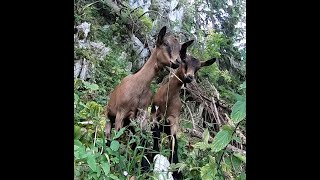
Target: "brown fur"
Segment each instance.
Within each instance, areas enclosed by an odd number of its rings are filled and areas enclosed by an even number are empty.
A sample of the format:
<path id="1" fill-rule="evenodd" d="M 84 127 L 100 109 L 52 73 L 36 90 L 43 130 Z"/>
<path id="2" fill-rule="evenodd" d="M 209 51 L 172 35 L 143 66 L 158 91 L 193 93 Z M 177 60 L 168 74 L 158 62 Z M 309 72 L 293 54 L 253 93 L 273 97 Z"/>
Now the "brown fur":
<path id="1" fill-rule="evenodd" d="M 175 37 L 171 36 L 165 36 L 166 31 L 166 27 L 163 27 L 160 31 L 157 39 L 156 46 L 152 51 L 151 55 L 143 67 L 136 73 L 128 76 L 124 78 L 121 82 L 111 93 L 109 102 L 106 108 L 106 117 L 112 121 L 107 121 L 105 129 L 106 137 L 110 138 L 111 127 L 112 123 L 115 123 L 115 131 L 117 131 L 123 127 L 124 125 L 129 124 L 130 119 L 135 118 L 137 113 L 138 109 L 147 110 L 147 108 L 150 104 L 152 100 L 152 93 L 150 89 L 150 85 L 153 79 L 160 70 L 165 66 L 170 66 L 174 68 L 177 68 L 180 61 L 180 52 L 181 46 L 179 42 Z"/>
<path id="2" fill-rule="evenodd" d="M 186 48 L 191 44 L 183 46 L 182 47 L 180 56 L 183 62 L 180 66 L 175 73 L 177 75 L 171 77 L 169 81 L 161 85 L 154 97 L 152 108 L 153 109 L 152 113 L 153 121 L 157 121 L 155 123 L 161 119 L 166 119 L 166 124 L 170 124 L 170 130 L 165 130 L 166 134 L 170 133 L 174 137 L 175 141 L 175 146 L 177 146 L 176 138 L 176 134 L 179 127 L 179 119 L 182 105 L 180 97 L 180 90 L 183 84 L 192 82 L 197 71 L 203 67 L 208 66 L 214 63 L 216 59 L 211 59 L 207 61 L 202 62 L 195 58 L 190 55 L 186 55 Z M 173 151 L 177 151 L 177 147 L 173 148 L 171 144 L 171 149 L 172 151 L 170 159 L 173 157 L 173 163 L 177 163 L 178 159 L 177 158 L 177 153 Z M 157 149 L 158 144 L 154 145 L 154 149 Z M 154 139 L 155 144 L 157 144 L 158 140 Z"/>
<path id="3" fill-rule="evenodd" d="M 163 118 L 166 113 L 165 119 L 166 117 L 170 123 L 171 135 L 176 134 L 179 124 L 178 119 L 180 115 L 182 105 L 180 95 L 180 90 L 184 82 L 185 83 L 190 83 L 194 78 L 195 74 L 198 70 L 204 66 L 210 65 L 215 61 L 211 60 L 205 62 L 201 62 L 193 57 L 188 55 L 185 60 L 186 63 L 182 63 L 175 73 L 178 78 L 172 76 L 169 81 L 161 85 L 154 97 L 153 105 L 158 107 L 156 114 L 153 114 L 153 117 L 158 117 Z M 188 77 L 192 77 L 191 81 Z M 187 65 L 187 70 L 186 68 Z"/>

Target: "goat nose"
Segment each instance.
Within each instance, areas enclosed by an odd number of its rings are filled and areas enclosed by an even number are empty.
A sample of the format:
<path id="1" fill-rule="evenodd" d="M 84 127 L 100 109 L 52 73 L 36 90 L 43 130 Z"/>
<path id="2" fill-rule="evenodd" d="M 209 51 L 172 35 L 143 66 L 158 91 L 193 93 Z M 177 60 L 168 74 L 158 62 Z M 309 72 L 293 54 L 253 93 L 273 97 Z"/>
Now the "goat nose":
<path id="1" fill-rule="evenodd" d="M 189 80 L 193 80 L 193 76 L 189 74 L 188 73 L 187 77 Z"/>

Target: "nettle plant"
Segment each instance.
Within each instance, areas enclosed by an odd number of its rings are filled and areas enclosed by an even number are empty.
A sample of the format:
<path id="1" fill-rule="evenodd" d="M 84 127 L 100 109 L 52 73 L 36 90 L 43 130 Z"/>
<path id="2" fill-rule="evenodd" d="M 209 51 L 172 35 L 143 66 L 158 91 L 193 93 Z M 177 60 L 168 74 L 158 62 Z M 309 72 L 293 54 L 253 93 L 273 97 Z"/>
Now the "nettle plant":
<path id="1" fill-rule="evenodd" d="M 235 94 L 237 101 L 232 107 L 231 120 L 229 124 L 223 126 L 213 139 L 212 142 L 209 142 L 210 136 L 208 129 L 205 129 L 202 141 L 198 142 L 193 146 L 193 150 L 189 152 L 185 149 L 183 149 L 179 152 L 183 152 L 181 156 L 182 158 L 182 162 L 177 164 L 172 164 L 171 167 L 173 169 L 178 169 L 183 172 L 184 177 L 186 177 L 186 180 L 190 179 L 209 180 L 215 179 L 219 179 L 223 180 L 227 177 L 233 179 L 246 179 L 246 175 L 244 167 L 246 162 L 246 158 L 243 154 L 232 152 L 226 149 L 227 145 L 233 140 L 237 142 L 241 142 L 240 138 L 234 133 L 242 124 L 245 120 L 246 116 L 246 100 L 245 95 L 246 83 L 241 84 L 239 90 L 242 90 L 243 95 Z M 184 135 L 180 138 L 181 146 L 186 147 L 187 143 L 186 137 Z"/>
<path id="2" fill-rule="evenodd" d="M 78 81 L 75 86 L 76 88 L 74 95 L 74 112 L 75 116 L 74 135 L 74 165 L 75 179 L 125 179 L 129 176 L 134 175 L 137 179 L 152 175 L 147 173 L 143 174 L 141 172 L 140 162 L 144 155 L 145 147 L 141 142 L 142 137 L 146 139 L 150 142 L 152 142 L 152 138 L 151 133 L 142 132 L 137 123 L 134 121 L 129 125 L 135 128 L 135 135 L 123 128 L 118 132 L 112 131 L 112 140 L 109 146 L 106 146 L 105 137 L 103 132 L 105 123 L 104 108 L 101 104 L 87 98 L 88 94 L 93 94 L 100 88 L 96 84 L 83 81 Z M 131 149 L 130 145 L 135 142 L 137 145 L 135 149 Z M 83 91 L 78 91 L 80 87 Z"/>

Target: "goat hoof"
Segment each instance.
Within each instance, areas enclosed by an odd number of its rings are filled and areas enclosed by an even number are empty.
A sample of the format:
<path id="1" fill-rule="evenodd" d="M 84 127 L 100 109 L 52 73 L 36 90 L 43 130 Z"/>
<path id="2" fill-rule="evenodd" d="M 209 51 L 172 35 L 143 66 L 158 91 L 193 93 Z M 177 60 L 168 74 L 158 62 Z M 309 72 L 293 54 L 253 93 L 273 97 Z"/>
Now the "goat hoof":
<path id="1" fill-rule="evenodd" d="M 182 180 L 183 178 L 182 173 L 177 171 L 175 171 L 174 173 L 173 171 L 173 175 L 172 173 L 174 180 Z"/>
<path id="2" fill-rule="evenodd" d="M 142 158 L 141 165 L 143 174 L 144 172 L 148 172 L 150 170 L 150 166 L 146 159 L 143 157 Z"/>
<path id="3" fill-rule="evenodd" d="M 107 139 L 106 142 L 106 146 L 109 147 L 110 147 L 111 143 L 111 141 Z"/>

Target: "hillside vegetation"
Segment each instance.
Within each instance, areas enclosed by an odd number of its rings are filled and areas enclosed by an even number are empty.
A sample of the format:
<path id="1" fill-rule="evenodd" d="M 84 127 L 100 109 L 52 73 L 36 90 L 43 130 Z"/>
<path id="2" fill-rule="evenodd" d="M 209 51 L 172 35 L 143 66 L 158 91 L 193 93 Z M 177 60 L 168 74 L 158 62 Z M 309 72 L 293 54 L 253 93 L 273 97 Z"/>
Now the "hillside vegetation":
<path id="1" fill-rule="evenodd" d="M 188 53 L 201 60 L 207 60 L 216 56 L 217 62 L 210 66 L 202 68 L 197 74 L 196 80 L 181 90 L 183 105 L 180 120 L 180 128 L 177 135 L 179 150 L 179 164 L 171 164 L 171 170 L 178 169 L 182 172 L 184 179 L 204 180 L 237 179 L 246 179 L 246 80 L 245 9 L 245 0 L 216 1 L 206 0 L 172 0 L 168 1 L 158 0 L 74 0 L 75 35 L 74 40 L 74 168 L 74 179 L 158 179 L 156 175 L 151 172 L 141 173 L 140 162 L 144 152 L 152 148 L 152 135 L 150 131 L 143 133 L 139 128 L 138 122 L 133 122 L 129 125 L 137 129 L 134 135 L 125 127 L 116 133 L 112 129 L 112 141 L 110 146 L 106 146 L 104 130 L 106 119 L 104 115 L 110 92 L 117 86 L 124 77 L 135 72 L 141 68 L 150 55 L 150 50 L 154 47 L 157 34 L 162 26 L 167 26 L 168 31 L 178 37 L 181 43 L 194 38 L 194 44 L 188 49 Z M 154 94 L 157 90 L 160 84 L 170 73 L 168 68 L 160 72 L 151 85 Z M 160 153 L 169 158 L 170 151 L 166 135 L 162 133 Z M 145 147 L 141 142 L 142 137 L 148 139 L 150 146 Z M 130 145 L 135 142 L 139 145 L 136 149 L 131 149 Z"/>

